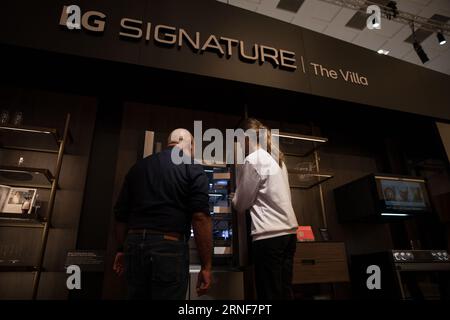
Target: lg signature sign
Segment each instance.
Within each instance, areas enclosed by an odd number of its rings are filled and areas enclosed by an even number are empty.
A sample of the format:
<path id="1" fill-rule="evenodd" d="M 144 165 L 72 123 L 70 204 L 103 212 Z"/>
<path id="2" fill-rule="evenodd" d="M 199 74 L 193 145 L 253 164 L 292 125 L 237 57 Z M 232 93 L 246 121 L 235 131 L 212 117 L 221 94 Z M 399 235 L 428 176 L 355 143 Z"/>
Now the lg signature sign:
<path id="1" fill-rule="evenodd" d="M 355 85 L 368 86 L 369 84 L 367 77 L 361 75 L 356 72 L 339 68 L 332 68 L 316 62 L 310 62 L 306 64 L 303 57 L 297 58 L 296 53 L 285 49 L 273 47 L 269 45 L 257 43 L 249 44 L 242 40 L 225 36 L 221 36 L 212 34 L 204 35 L 197 31 L 192 31 L 165 24 L 154 24 L 134 18 L 125 17 L 120 20 L 120 28 L 119 35 L 121 39 L 155 44 L 155 45 L 181 49 L 185 47 L 195 53 L 200 54 L 207 52 L 215 54 L 220 58 L 228 58 L 235 56 L 244 63 L 270 64 L 276 69 L 291 72 L 305 72 L 310 71 L 313 75 L 333 80 L 341 80 Z M 85 30 L 92 33 L 101 33 L 105 32 L 107 15 L 98 11 L 87 11 L 83 13 L 78 5 L 63 6 L 59 22 L 61 26 L 69 30 Z"/>

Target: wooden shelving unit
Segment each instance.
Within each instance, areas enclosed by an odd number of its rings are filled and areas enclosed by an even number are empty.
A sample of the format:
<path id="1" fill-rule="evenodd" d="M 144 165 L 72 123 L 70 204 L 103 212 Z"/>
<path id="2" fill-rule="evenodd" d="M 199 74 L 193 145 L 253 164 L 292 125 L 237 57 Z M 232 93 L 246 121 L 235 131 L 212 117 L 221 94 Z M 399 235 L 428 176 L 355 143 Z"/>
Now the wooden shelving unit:
<path id="1" fill-rule="evenodd" d="M 41 168 L 20 167 L 8 166 L 0 166 L 0 184 L 18 187 L 33 188 L 47 189 L 51 189 L 54 178 L 50 170 Z"/>
<path id="2" fill-rule="evenodd" d="M 45 221 L 42 221 L 38 219 L 29 219 L 19 218 L 13 219 L 15 218 L 9 218 L 3 217 L 1 218 L 0 219 L 0 227 L 7 227 L 28 228 L 43 228 L 45 224 Z"/>
<path id="3" fill-rule="evenodd" d="M 45 216 L 41 219 L 37 217 L 26 219 L 19 215 L 16 217 L 9 215 L 0 217 L 0 227 L 29 228 L 41 229 L 41 236 L 40 249 L 38 254 L 36 263 L 32 266 L 20 265 L 16 266 L 12 265 L 0 267 L 0 272 L 34 272 L 32 292 L 32 297 L 33 301 L 37 298 L 40 280 L 43 270 L 43 265 L 54 208 L 66 146 L 72 139 L 69 129 L 70 123 L 70 114 L 67 114 L 64 129 L 61 136 L 57 129 L 25 126 L 18 127 L 8 126 L 0 126 L 0 132 L 2 136 L 0 148 L 8 150 L 15 150 L 50 153 L 57 156 L 54 173 L 46 168 L 37 168 L 4 166 L 0 165 L 0 184 L 19 187 L 26 187 L 50 190 Z M 29 146 L 30 137 L 32 137 L 33 143 Z"/>
<path id="4" fill-rule="evenodd" d="M 323 183 L 333 178 L 333 174 L 328 172 L 321 172 L 319 164 L 319 155 L 318 151 L 322 145 L 328 142 L 327 138 L 315 136 L 297 134 L 281 132 L 272 135 L 279 137 L 280 142 L 283 146 L 283 151 L 286 157 L 306 158 L 312 155 L 314 158 L 314 162 L 315 171 L 303 171 L 299 169 L 292 168 L 288 168 L 288 174 L 294 178 L 298 176 L 303 177 L 306 179 L 291 179 L 298 181 L 291 182 L 291 188 L 306 189 L 310 189 Z M 284 151 L 284 149 L 290 145 L 295 146 L 292 148 L 287 148 L 288 150 Z M 289 144 L 285 143 L 289 141 Z"/>
<path id="5" fill-rule="evenodd" d="M 322 184 L 334 177 L 333 173 L 321 171 L 319 149 L 328 142 L 328 138 L 311 135 L 304 135 L 291 133 L 279 132 L 280 133 L 275 135 L 280 139 L 280 145 L 281 145 L 288 150 L 282 149 L 287 157 L 305 158 L 312 156 L 314 160 L 310 161 L 315 170 L 304 170 L 293 168 L 288 169 L 289 179 L 291 183 L 291 189 L 297 189 L 307 190 L 317 187 L 319 192 L 320 204 L 322 213 L 323 227 L 328 229 L 328 224 L 325 209 L 324 195 L 323 191 Z M 281 144 L 284 140 L 285 144 Z"/>
<path id="6" fill-rule="evenodd" d="M 294 133 L 278 132 L 280 133 L 273 133 L 272 135 L 281 139 L 287 139 L 293 141 L 297 141 L 303 144 L 302 150 L 298 150 L 294 152 L 283 152 L 288 156 L 306 157 L 310 155 L 316 151 L 324 144 L 328 142 L 327 138 L 316 136 L 306 135 Z"/>

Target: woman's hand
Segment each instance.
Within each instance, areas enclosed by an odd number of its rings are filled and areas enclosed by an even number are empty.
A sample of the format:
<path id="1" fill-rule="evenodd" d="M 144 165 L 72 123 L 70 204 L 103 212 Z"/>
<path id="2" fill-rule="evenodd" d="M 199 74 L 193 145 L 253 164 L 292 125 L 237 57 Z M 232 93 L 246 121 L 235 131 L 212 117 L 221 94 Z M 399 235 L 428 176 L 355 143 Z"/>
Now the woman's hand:
<path id="1" fill-rule="evenodd" d="M 118 252 L 117 254 L 116 252 L 115 260 L 113 265 L 113 269 L 116 274 L 120 277 L 122 277 L 124 273 L 125 269 L 124 258 L 124 253 L 122 252 Z"/>

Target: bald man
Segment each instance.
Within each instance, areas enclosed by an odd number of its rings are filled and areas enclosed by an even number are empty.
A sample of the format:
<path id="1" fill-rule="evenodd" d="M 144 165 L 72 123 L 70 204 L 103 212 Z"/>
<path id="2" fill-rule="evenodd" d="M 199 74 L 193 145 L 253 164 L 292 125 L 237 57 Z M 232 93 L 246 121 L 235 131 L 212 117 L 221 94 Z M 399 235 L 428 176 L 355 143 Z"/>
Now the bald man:
<path id="1" fill-rule="evenodd" d="M 189 276 L 189 254 L 188 241 L 192 225 L 202 266 L 197 283 L 197 294 L 202 295 L 207 292 L 211 284 L 212 239 L 212 225 L 209 210 L 208 179 L 201 165 L 173 161 L 175 155 L 191 158 L 193 153 L 193 136 L 185 129 L 176 129 L 169 136 L 167 149 L 138 161 L 130 170 L 126 176 L 122 190 L 114 209 L 116 236 L 118 244 L 117 252 L 113 268 L 119 276 L 125 273 L 128 284 L 129 299 L 176 300 L 184 300 L 186 296 Z"/>
<path id="2" fill-rule="evenodd" d="M 175 145 L 179 149 L 184 152 L 185 155 L 191 157 L 192 154 L 193 156 L 194 146 L 194 139 L 191 133 L 187 130 L 182 128 L 177 128 L 179 129 L 176 129 L 169 135 L 168 140 L 168 146 L 170 147 L 174 147 Z"/>

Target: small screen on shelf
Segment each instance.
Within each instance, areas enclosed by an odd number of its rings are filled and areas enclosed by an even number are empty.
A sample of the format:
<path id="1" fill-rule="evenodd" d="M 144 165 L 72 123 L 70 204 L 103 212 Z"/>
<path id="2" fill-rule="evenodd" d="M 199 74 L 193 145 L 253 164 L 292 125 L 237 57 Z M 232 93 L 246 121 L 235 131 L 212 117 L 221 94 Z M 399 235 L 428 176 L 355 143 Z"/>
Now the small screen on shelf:
<path id="1" fill-rule="evenodd" d="M 429 205 L 426 187 L 424 182 L 409 180 L 402 180 L 386 179 L 378 178 L 378 189 L 380 198 L 384 203 L 385 209 L 389 210 L 406 211 L 426 211 L 429 207 Z"/>

